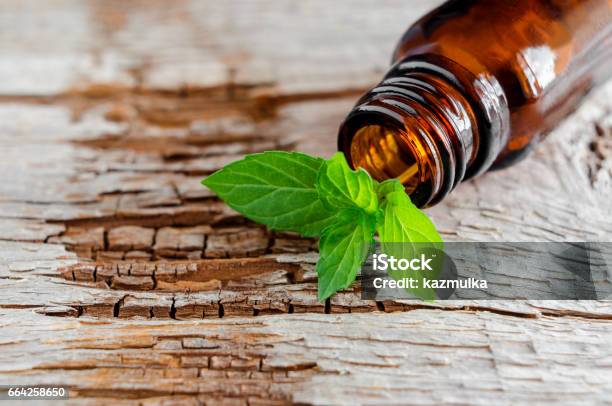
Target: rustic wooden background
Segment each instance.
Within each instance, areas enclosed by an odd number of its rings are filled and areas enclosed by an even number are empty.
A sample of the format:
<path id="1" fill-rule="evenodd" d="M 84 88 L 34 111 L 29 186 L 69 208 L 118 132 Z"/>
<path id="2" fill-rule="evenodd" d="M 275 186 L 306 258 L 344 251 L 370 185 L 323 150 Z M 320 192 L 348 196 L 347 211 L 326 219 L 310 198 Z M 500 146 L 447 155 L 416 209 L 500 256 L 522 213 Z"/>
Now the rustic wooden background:
<path id="1" fill-rule="evenodd" d="M 396 40 L 409 23 L 438 3 L 424 0 L 346 1 L 305 0 L 47 1 L 6 0 L 0 3 L 0 379 L 3 384 L 69 384 L 75 403 L 180 404 L 389 403 L 429 405 L 498 404 L 607 403 L 612 399 L 612 303 L 605 301 L 505 301 L 462 301 L 427 304 L 416 302 L 365 302 L 349 290 L 324 303 L 316 302 L 315 242 L 287 234 L 269 232 L 235 214 L 199 184 L 200 178 L 247 153 L 270 149 L 294 149 L 325 156 L 334 153 L 337 126 L 360 93 L 381 78 Z M 586 104 L 521 164 L 465 184 L 443 203 L 428 211 L 447 240 L 510 241 L 611 240 L 612 83 L 597 90 Z M 497 274 L 500 288 L 523 282 L 545 287 L 551 282 L 546 272 L 517 270 L 517 275 Z"/>

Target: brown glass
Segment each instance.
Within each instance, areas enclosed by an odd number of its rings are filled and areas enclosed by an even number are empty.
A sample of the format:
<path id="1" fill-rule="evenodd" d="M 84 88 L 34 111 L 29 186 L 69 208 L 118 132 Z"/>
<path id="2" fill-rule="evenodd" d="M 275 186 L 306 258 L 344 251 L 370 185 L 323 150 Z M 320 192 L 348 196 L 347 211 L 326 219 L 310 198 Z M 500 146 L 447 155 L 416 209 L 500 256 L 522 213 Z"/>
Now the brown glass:
<path id="1" fill-rule="evenodd" d="M 412 25 L 400 40 L 393 57 L 394 64 L 383 80 L 360 99 L 340 128 L 338 144 L 353 167 L 363 167 L 379 180 L 399 178 L 416 205 L 423 207 L 438 203 L 461 181 L 482 173 L 489 169 L 509 166 L 521 158 L 584 99 L 589 90 L 609 77 L 612 72 L 612 3 L 607 0 L 459 0 L 447 2 Z"/>

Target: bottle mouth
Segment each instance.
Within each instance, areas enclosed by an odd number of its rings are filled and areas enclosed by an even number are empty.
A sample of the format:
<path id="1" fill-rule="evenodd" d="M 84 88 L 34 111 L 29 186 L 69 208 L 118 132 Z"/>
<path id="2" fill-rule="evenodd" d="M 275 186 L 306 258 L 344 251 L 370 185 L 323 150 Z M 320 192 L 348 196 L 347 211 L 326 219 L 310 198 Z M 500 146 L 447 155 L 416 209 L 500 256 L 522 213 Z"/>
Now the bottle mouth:
<path id="1" fill-rule="evenodd" d="M 445 179 L 444 166 L 440 159 L 440 152 L 435 144 L 420 126 L 417 120 L 404 119 L 397 121 L 389 118 L 398 118 L 393 111 L 380 108 L 375 111 L 364 112 L 350 116 L 342 126 L 340 139 L 345 144 L 340 146 L 347 156 L 347 160 L 353 168 L 364 168 L 377 182 L 395 178 L 403 184 L 413 203 L 419 207 L 425 207 L 433 202 L 435 198 L 444 187 Z"/>
<path id="2" fill-rule="evenodd" d="M 342 124 L 338 136 L 338 146 L 353 167 L 366 169 L 378 182 L 395 177 L 401 181 L 414 204 L 420 207 L 432 206 L 440 201 L 470 173 L 476 173 L 482 169 L 482 157 L 488 157 L 489 148 L 480 139 L 479 126 L 471 104 L 454 82 L 435 72 L 431 72 L 415 67 L 399 65 L 391 70 L 382 82 L 364 94 Z"/>
<path id="3" fill-rule="evenodd" d="M 350 158 L 353 166 L 364 169 L 370 173 L 373 178 L 379 181 L 396 178 L 403 184 L 407 193 L 412 194 L 423 181 L 427 172 L 423 164 L 423 158 L 426 153 L 421 143 L 413 137 L 409 136 L 406 132 L 376 124 L 368 124 L 358 129 L 353 138 L 350 149 Z"/>

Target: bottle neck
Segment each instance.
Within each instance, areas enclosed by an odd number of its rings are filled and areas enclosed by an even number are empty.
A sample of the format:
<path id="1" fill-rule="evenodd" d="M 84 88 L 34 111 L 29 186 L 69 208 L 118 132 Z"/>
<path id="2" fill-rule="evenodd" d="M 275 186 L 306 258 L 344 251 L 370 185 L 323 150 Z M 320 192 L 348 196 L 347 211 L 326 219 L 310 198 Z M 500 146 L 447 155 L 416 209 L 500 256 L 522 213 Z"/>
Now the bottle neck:
<path id="1" fill-rule="evenodd" d="M 378 181 L 396 177 L 403 183 L 414 204 L 420 207 L 430 206 L 439 202 L 467 176 L 480 171 L 484 161 L 492 161 L 482 157 L 482 138 L 476 113 L 465 95 L 443 75 L 417 69 L 402 69 L 400 64 L 391 70 L 384 80 L 363 96 L 341 126 L 338 141 L 340 150 L 344 152 L 352 166 L 365 168 Z"/>

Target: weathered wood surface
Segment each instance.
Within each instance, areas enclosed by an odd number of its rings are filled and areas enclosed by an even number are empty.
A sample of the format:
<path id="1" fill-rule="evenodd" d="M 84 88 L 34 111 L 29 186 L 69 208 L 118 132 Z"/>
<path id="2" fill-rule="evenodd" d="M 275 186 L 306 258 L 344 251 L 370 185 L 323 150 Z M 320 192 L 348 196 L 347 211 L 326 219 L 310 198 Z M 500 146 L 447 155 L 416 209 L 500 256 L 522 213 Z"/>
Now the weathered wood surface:
<path id="1" fill-rule="evenodd" d="M 73 387 L 74 403 L 157 403 L 172 402 L 250 404 L 291 403 L 404 403 L 429 404 L 606 403 L 612 397 L 612 303 L 604 301 L 543 301 L 367 302 L 349 289 L 323 304 L 316 301 L 316 241 L 264 230 L 226 207 L 198 183 L 203 176 L 246 153 L 269 149 L 295 149 L 329 157 L 335 148 L 335 129 L 360 92 L 381 77 L 395 41 L 407 24 L 437 3 L 429 1 L 328 2 L 324 1 L 142 2 L 76 0 L 50 3 L 11 1 L 0 4 L 0 174 L 0 340 L 0 380 L 7 383 L 57 383 Z M 428 211 L 447 240 L 510 241 L 612 240 L 612 158 L 612 84 L 607 84 L 520 165 L 464 184 L 444 203 Z M 546 285 L 546 272 L 536 272 L 528 277 Z"/>

